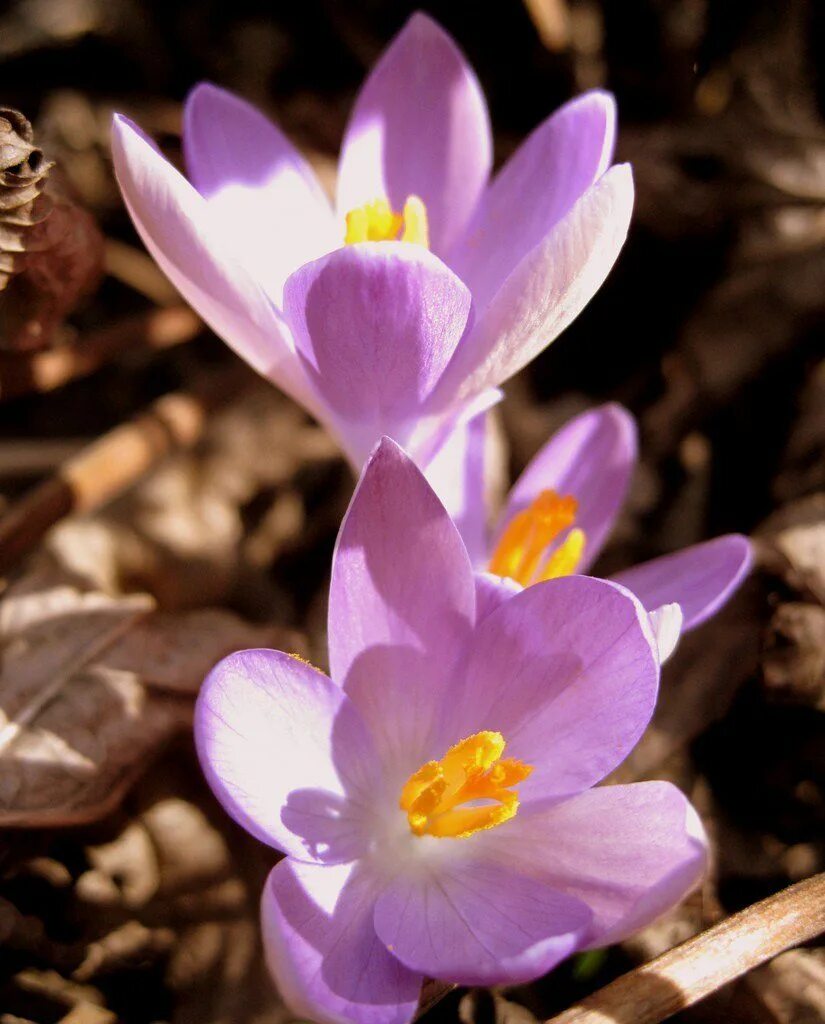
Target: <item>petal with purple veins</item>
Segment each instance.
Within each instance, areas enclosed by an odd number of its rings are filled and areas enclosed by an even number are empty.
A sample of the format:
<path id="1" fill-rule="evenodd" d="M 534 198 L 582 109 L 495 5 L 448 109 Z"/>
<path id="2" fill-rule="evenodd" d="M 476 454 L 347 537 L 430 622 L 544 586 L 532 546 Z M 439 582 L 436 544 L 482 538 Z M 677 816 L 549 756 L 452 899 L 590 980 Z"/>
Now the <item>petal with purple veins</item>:
<path id="1" fill-rule="evenodd" d="M 117 178 L 130 214 L 146 246 L 164 272 L 186 300 L 239 355 L 312 412 L 318 405 L 295 353 L 288 328 L 257 282 L 250 276 L 230 244 L 211 221 L 207 202 L 160 153 L 134 124 L 116 114 L 112 130 L 113 159 Z"/>
<path id="2" fill-rule="evenodd" d="M 522 803 L 552 799 L 577 793 L 600 781 L 626 757 L 641 736 L 653 713 L 658 685 L 658 653 L 647 614 L 631 593 L 606 581 L 580 576 L 568 576 L 528 587 L 506 601 L 480 621 L 473 634 L 463 687 L 457 690 L 443 725 L 451 731 L 451 743 L 482 730 L 500 731 L 507 743 L 506 754 L 534 766 L 531 776 L 518 787 Z"/>
<path id="3" fill-rule="evenodd" d="M 367 78 L 358 96 L 344 137 L 339 173 L 337 207 L 340 215 L 379 198 L 387 198 L 394 210 L 400 211 L 409 195 L 421 197 L 427 209 L 432 250 L 442 255 L 463 231 L 486 184 L 492 161 L 491 133 L 485 100 L 476 76 L 449 35 L 428 16 L 416 12 L 392 42 Z"/>
<path id="4" fill-rule="evenodd" d="M 749 571 L 752 563 L 752 548 L 747 538 L 737 534 L 729 534 L 635 566 L 617 575 L 615 580 L 634 592 L 649 611 L 662 605 L 675 602 L 681 606 L 684 618 L 683 630 L 688 630 L 700 625 L 722 607 L 735 591 Z"/>
<path id="5" fill-rule="evenodd" d="M 285 289 L 285 314 L 294 333 L 308 375 L 327 404 L 354 464 L 360 466 L 384 433 L 404 445 L 426 412 L 434 389 L 463 334 L 470 310 L 470 295 L 465 286 L 440 260 L 423 248 L 400 242 L 376 242 L 347 246 L 301 268 L 288 279 Z"/>
<path id="6" fill-rule="evenodd" d="M 359 865 L 323 866 L 300 864 L 285 860 L 272 870 L 262 896 L 261 917 L 267 965 L 282 995 L 294 1013 L 322 1024 L 408 1024 L 416 1012 L 422 980 L 421 974 L 407 969 L 387 950 L 374 931 L 373 914 L 379 883 Z"/>
<path id="7" fill-rule="evenodd" d="M 328 639 L 332 678 L 344 686 L 363 715 L 387 763 L 397 764 L 394 775 L 385 779 L 396 801 L 403 781 L 423 762 L 428 740 L 442 715 L 442 704 L 453 698 L 461 661 L 475 615 L 475 591 L 471 564 L 455 525 L 418 468 L 394 442 L 385 438 L 368 462 L 340 531 L 333 562 L 329 604 Z"/>
<path id="8" fill-rule="evenodd" d="M 591 913 L 580 900 L 560 893 L 541 881 L 511 869 L 504 863 L 472 855 L 468 840 L 441 839 L 436 842 L 467 843 L 467 850 L 457 850 L 453 856 L 435 857 L 432 862 L 399 874 L 378 897 L 375 909 L 375 929 L 387 948 L 412 970 L 434 978 L 466 985 L 520 984 L 541 976 L 577 949 L 591 928 Z"/>
<path id="9" fill-rule="evenodd" d="M 296 658 L 279 651 L 249 649 L 224 658 L 206 678 L 197 700 L 194 729 L 197 751 L 208 782 L 227 812 L 258 839 L 301 860 L 329 862 L 351 859 L 363 852 L 369 837 L 362 810 L 374 778 L 379 772 L 370 739 L 358 715 L 343 693 L 327 676 Z"/>
<path id="10" fill-rule="evenodd" d="M 627 235 L 633 203 L 633 184 L 629 164 L 615 165 L 583 194 L 563 218 L 521 259 L 477 318 L 475 326 L 462 343 L 443 382 L 445 392 L 457 392 L 459 398 L 467 398 L 490 387 L 498 387 L 534 359 L 572 323 L 602 285 L 619 254 Z"/>
<path id="11" fill-rule="evenodd" d="M 594 182 L 607 170 L 613 153 L 616 121 L 615 99 L 601 90 L 593 90 L 567 103 L 536 128 L 507 162 L 484 193 L 469 228 L 449 256 L 448 261 L 471 289 L 477 306 L 483 309 L 519 262 L 538 244 Z"/>
<path id="12" fill-rule="evenodd" d="M 276 304 L 281 305 L 283 285 L 288 275 L 302 264 L 325 253 L 343 243 L 332 209 L 310 165 L 277 127 L 257 109 L 235 95 L 204 82 L 188 95 L 184 111 L 184 146 L 189 177 L 196 189 L 207 201 L 214 225 L 228 238 L 232 239 L 248 268 Z"/>
<path id="13" fill-rule="evenodd" d="M 628 785 L 598 787 L 536 813 L 523 809 L 506 826 L 483 833 L 479 840 L 488 853 L 518 871 L 530 872 L 555 888 L 586 903 L 593 913 L 593 927 L 586 944 L 591 948 L 615 943 L 652 922 L 694 889 L 707 869 L 707 840 L 696 812 L 681 792 L 666 782 L 647 782 Z"/>

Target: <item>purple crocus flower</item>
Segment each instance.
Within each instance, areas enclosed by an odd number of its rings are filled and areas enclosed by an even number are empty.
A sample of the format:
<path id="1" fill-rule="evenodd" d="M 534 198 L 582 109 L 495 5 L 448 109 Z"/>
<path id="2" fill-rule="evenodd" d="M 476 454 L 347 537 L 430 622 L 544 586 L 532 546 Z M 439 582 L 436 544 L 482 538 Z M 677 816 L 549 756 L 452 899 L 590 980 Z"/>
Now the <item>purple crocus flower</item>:
<path id="1" fill-rule="evenodd" d="M 267 962 L 283 996 L 296 1013 L 316 1021 L 403 1024 L 413 1017 L 424 976 L 466 984 L 521 983 L 541 975 L 574 951 L 615 942 L 655 918 L 694 888 L 706 865 L 706 842 L 697 815 L 677 788 L 661 781 L 593 788 L 632 750 L 652 715 L 658 683 L 659 663 L 648 616 L 635 596 L 617 583 L 577 576 L 537 583 L 483 616 L 478 610 L 473 566 L 456 527 L 420 471 L 395 443 L 385 438 L 368 463 L 340 532 L 332 569 L 328 627 L 331 678 L 294 656 L 270 650 L 240 651 L 221 662 L 203 684 L 196 710 L 195 733 L 201 762 L 211 786 L 226 810 L 253 835 L 286 855 L 271 871 L 261 904 Z"/>
<path id="2" fill-rule="evenodd" d="M 343 141 L 335 209 L 330 205 L 309 165 L 273 124 L 241 99 L 205 83 L 188 96 L 184 117 L 184 145 L 189 181 L 176 171 L 134 124 L 116 115 L 112 134 L 115 169 L 128 209 L 148 249 L 185 298 L 245 360 L 302 404 L 331 430 L 357 469 L 383 433 L 392 436 L 424 466 L 455 426 L 498 399 L 497 388 L 547 346 L 578 314 L 603 282 L 625 239 L 632 206 L 632 178 L 628 165 L 610 167 L 615 133 L 615 103 L 607 93 L 591 91 L 563 107 L 536 129 L 490 183 L 491 137 L 486 105 L 475 75 L 449 36 L 427 16 L 416 14 L 378 61 L 359 94 Z"/>
<path id="3" fill-rule="evenodd" d="M 487 570 L 480 583 L 488 601 L 494 604 L 538 581 L 588 571 L 597 559 L 618 516 L 637 461 L 637 427 L 631 414 L 618 404 L 608 404 L 574 417 L 545 444 L 518 478 L 492 528 L 488 530 L 488 504 L 485 500 L 484 455 L 486 416 L 477 416 L 443 451 L 454 450 L 462 461 L 460 470 L 439 456 L 431 471 L 434 478 L 441 472 L 463 473 L 465 500 L 457 522 L 478 570 Z M 652 617 L 663 661 L 672 652 L 681 633 L 703 623 L 724 605 L 749 571 L 753 557 L 749 540 L 740 534 L 728 534 L 637 565 L 616 575 L 614 580 L 634 592 Z"/>

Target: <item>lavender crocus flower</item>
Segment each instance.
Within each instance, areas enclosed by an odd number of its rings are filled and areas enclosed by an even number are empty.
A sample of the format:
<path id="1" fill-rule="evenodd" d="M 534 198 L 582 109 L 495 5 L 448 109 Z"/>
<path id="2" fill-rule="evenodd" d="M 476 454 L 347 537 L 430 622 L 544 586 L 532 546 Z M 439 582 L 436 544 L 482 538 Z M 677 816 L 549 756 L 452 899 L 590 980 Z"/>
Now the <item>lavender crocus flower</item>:
<path id="1" fill-rule="evenodd" d="M 695 886 L 706 865 L 706 842 L 696 814 L 678 789 L 660 781 L 593 788 L 632 750 L 652 715 L 658 683 L 658 659 L 648 617 L 637 599 L 619 584 L 578 576 L 536 584 L 481 617 L 471 561 L 453 522 L 416 466 L 394 442 L 384 439 L 367 465 L 341 530 L 333 561 L 328 628 L 331 678 L 293 656 L 268 650 L 242 651 L 222 661 L 205 681 L 196 707 L 196 745 L 209 782 L 225 809 L 253 835 L 286 855 L 272 870 L 262 898 L 262 923 L 269 968 L 293 1011 L 315 1021 L 403 1024 L 413 1017 L 424 976 L 467 984 L 520 983 L 541 975 L 574 951 L 615 942 L 658 916 Z"/>
<path id="2" fill-rule="evenodd" d="M 637 461 L 637 427 L 631 414 L 618 404 L 608 404 L 574 417 L 554 435 L 534 457 L 515 484 L 496 523 L 488 530 L 488 504 L 485 499 L 484 449 L 487 425 L 485 416 L 476 416 L 444 450 L 455 450 L 462 462 L 459 470 L 440 456 L 431 473 L 463 473 L 465 501 L 456 520 L 477 568 L 486 571 L 479 582 L 491 606 L 535 582 L 588 571 L 598 557 L 617 518 Z M 698 626 L 718 611 L 735 591 L 752 566 L 751 542 L 740 534 L 728 534 L 643 563 L 619 573 L 614 579 L 632 591 L 652 616 L 663 660 L 671 654 L 682 632 Z"/>
<path id="3" fill-rule="evenodd" d="M 185 298 L 245 360 L 302 404 L 333 432 L 357 470 L 382 434 L 391 435 L 424 466 L 454 427 L 498 398 L 497 388 L 547 346 L 578 314 L 603 282 L 626 237 L 632 204 L 632 179 L 628 165 L 610 167 L 615 133 L 615 103 L 607 93 L 591 91 L 563 107 L 536 129 L 490 183 L 492 148 L 487 108 L 476 77 L 450 37 L 427 16 L 416 14 L 384 53 L 358 95 L 342 146 L 335 209 L 330 205 L 309 165 L 271 122 L 241 99 L 204 83 L 186 101 L 183 130 L 188 182 L 127 119 L 116 115 L 113 131 L 114 165 L 128 209 L 148 249 Z"/>

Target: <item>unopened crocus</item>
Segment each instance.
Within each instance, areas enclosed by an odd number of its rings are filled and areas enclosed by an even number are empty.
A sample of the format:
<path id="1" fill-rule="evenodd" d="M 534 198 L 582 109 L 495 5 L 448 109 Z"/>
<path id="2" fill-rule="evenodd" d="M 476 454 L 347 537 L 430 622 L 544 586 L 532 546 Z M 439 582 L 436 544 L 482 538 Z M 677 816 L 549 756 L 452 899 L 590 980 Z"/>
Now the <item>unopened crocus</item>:
<path id="1" fill-rule="evenodd" d="M 651 717 L 658 685 L 658 655 L 647 614 L 632 594 L 618 584 L 579 576 L 538 583 L 483 616 L 477 609 L 476 576 L 454 523 L 417 467 L 392 441 L 384 440 L 368 463 L 340 532 L 332 570 L 328 626 L 330 676 L 285 653 L 258 649 L 234 654 L 213 669 L 198 698 L 195 727 L 198 751 L 209 782 L 225 809 L 251 833 L 286 856 L 271 871 L 261 903 L 267 961 L 283 997 L 297 1014 L 316 1021 L 405 1024 L 415 1013 L 423 977 L 480 986 L 524 982 L 543 974 L 572 952 L 615 942 L 663 913 L 695 886 L 706 865 L 706 842 L 696 814 L 677 788 L 660 782 L 594 787 L 631 751 Z"/>
<path id="2" fill-rule="evenodd" d="M 608 404 L 574 417 L 544 445 L 519 477 L 491 529 L 485 491 L 484 444 L 488 425 L 483 416 L 476 417 L 462 432 L 461 467 L 438 465 L 439 472 L 464 474 L 465 500 L 458 523 L 477 568 L 484 573 L 481 583 L 489 600 L 494 603 L 536 582 L 589 571 L 596 561 L 618 517 L 637 461 L 637 429 L 633 416 L 618 404 Z M 613 579 L 633 591 L 652 616 L 664 659 L 673 651 L 681 632 L 699 626 L 723 606 L 749 571 L 752 559 L 751 546 L 746 536 L 729 534 L 650 560 L 618 573 Z"/>
<path id="3" fill-rule="evenodd" d="M 632 206 L 632 179 L 628 165 L 611 166 L 615 129 L 615 104 L 608 94 L 594 90 L 569 103 L 540 125 L 490 182 L 492 142 L 485 100 L 475 75 L 450 37 L 427 16 L 416 14 L 383 54 L 359 93 L 342 144 L 335 207 L 326 198 L 310 166 L 274 124 L 241 99 L 206 83 L 195 88 L 185 104 L 184 141 L 187 181 L 131 122 L 117 115 L 112 135 L 115 169 L 128 209 L 146 245 L 183 296 L 241 356 L 319 418 L 335 435 L 357 470 L 382 434 L 392 436 L 424 466 L 457 423 L 497 400 L 497 388 L 551 342 L 578 314 L 603 282 L 625 239 Z"/>

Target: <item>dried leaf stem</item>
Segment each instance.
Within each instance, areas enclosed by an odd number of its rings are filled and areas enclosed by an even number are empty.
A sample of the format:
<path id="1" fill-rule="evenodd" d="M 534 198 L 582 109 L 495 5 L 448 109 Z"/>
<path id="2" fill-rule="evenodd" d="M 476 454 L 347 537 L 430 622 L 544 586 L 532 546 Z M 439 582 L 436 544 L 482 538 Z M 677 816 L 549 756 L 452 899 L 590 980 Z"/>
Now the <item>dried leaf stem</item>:
<path id="1" fill-rule="evenodd" d="M 33 392 L 46 393 L 54 390 L 73 380 L 90 374 L 119 354 L 144 349 L 151 351 L 168 348 L 194 339 L 203 329 L 202 321 L 187 306 L 178 305 L 132 316 L 87 334 L 77 342 L 33 354 L 0 355 L 0 400 L 17 397 Z"/>
<path id="2" fill-rule="evenodd" d="M 133 484 L 172 450 L 193 445 L 202 435 L 210 412 L 232 398 L 249 378 L 244 367 L 229 370 L 223 369 L 207 376 L 190 390 L 168 393 L 135 418 L 114 428 L 66 462 L 57 473 L 38 485 L 0 517 L 0 573 L 4 573 L 39 542 L 50 527 L 68 514 L 89 512 L 101 506 Z"/>
<path id="3" fill-rule="evenodd" d="M 694 1004 L 731 981 L 790 948 L 815 938 L 825 930 L 825 873 L 820 873 L 748 908 L 620 978 L 550 1020 L 545 1024 L 658 1024 L 677 1012 Z"/>

